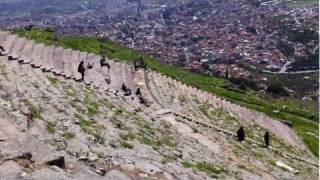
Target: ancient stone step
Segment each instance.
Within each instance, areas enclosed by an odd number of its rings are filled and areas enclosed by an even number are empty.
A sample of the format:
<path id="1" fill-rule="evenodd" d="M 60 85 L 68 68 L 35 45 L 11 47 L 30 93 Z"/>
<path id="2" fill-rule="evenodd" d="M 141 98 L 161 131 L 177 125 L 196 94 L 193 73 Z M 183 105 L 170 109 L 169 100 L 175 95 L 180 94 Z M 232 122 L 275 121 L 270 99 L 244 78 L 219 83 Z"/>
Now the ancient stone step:
<path id="1" fill-rule="evenodd" d="M 0 31 L 0 45 L 2 45 L 6 40 L 9 36 L 9 32 L 4 31 Z"/>
<path id="2" fill-rule="evenodd" d="M 32 60 L 32 55 L 33 49 L 35 45 L 35 42 L 32 40 L 27 40 L 26 44 L 23 49 L 21 53 L 21 55 L 19 59 L 18 58 L 19 62 L 25 63 L 26 64 L 31 62 Z"/>
<path id="3" fill-rule="evenodd" d="M 63 66 L 63 70 L 65 78 L 69 79 L 72 78 L 73 74 L 72 65 L 71 59 L 72 51 L 71 49 L 64 49 L 62 56 Z"/>
<path id="4" fill-rule="evenodd" d="M 2 42 L 1 46 L 6 50 L 2 53 L 7 54 L 11 51 L 11 49 L 14 43 L 18 37 L 17 35 L 12 35 L 10 34 L 6 39 L 4 42 Z"/>
<path id="5" fill-rule="evenodd" d="M 65 74 L 63 72 L 63 62 L 62 58 L 63 48 L 59 47 L 55 49 L 54 53 L 53 68 L 54 66 L 53 73 L 57 75 L 61 75 Z"/>
<path id="6" fill-rule="evenodd" d="M 121 87 L 123 82 L 121 76 L 122 76 L 121 69 L 121 65 L 120 63 L 111 61 L 110 64 L 111 68 L 110 72 L 110 76 L 111 82 L 110 87 L 111 89 L 120 90 Z"/>
<path id="7" fill-rule="evenodd" d="M 18 38 L 15 42 L 13 46 L 12 47 L 11 52 L 9 52 L 9 56 L 10 55 L 12 59 L 17 60 L 19 57 L 21 53 L 21 52 L 23 49 L 27 40 L 24 38 Z"/>
<path id="8" fill-rule="evenodd" d="M 74 50 L 72 52 L 71 59 L 72 67 L 72 71 L 73 79 L 77 81 L 78 81 L 82 78 L 81 77 L 80 73 L 78 73 L 78 66 L 80 62 L 80 51 Z"/>
<path id="9" fill-rule="evenodd" d="M 94 54 L 90 53 L 91 54 L 87 54 L 85 61 L 86 70 L 85 77 L 85 81 L 89 83 L 91 83 L 95 82 L 96 84 L 96 86 L 101 86 L 104 85 L 100 82 L 102 81 L 103 83 L 103 78 L 101 74 L 101 72 L 97 71 L 98 69 L 95 64 L 96 64 L 96 58 Z"/>
<path id="10" fill-rule="evenodd" d="M 42 63 L 41 68 L 41 70 L 45 72 L 45 71 L 49 71 L 50 68 L 48 67 L 49 59 L 48 55 L 49 47 L 47 46 L 45 46 L 42 51 L 41 54 L 41 65 Z"/>
<path id="11" fill-rule="evenodd" d="M 42 51 L 45 53 L 43 54 L 42 55 L 42 59 L 44 62 L 43 66 L 42 66 L 44 71 L 49 72 L 51 72 L 53 70 L 54 66 L 53 67 L 54 56 L 54 52 L 56 47 L 54 46 L 47 46 L 46 49 L 46 51 Z"/>
<path id="12" fill-rule="evenodd" d="M 32 60 L 30 64 L 34 67 L 38 68 L 41 67 L 42 63 L 42 52 L 45 46 L 43 45 L 45 44 L 36 44 L 33 50 L 32 56 Z"/>

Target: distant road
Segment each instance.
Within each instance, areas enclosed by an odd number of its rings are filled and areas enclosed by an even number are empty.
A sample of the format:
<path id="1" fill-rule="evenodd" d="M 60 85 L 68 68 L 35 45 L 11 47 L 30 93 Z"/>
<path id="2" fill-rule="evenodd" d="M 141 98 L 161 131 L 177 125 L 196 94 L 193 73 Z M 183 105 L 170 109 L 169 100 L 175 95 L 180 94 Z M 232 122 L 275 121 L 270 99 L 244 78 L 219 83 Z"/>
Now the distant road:
<path id="1" fill-rule="evenodd" d="M 288 72 L 281 72 L 283 71 L 279 72 L 281 71 L 278 72 L 274 72 L 266 70 L 262 70 L 262 72 L 266 73 L 275 74 L 307 74 L 317 72 L 319 72 L 319 70 L 310 70 L 302 71 Z"/>

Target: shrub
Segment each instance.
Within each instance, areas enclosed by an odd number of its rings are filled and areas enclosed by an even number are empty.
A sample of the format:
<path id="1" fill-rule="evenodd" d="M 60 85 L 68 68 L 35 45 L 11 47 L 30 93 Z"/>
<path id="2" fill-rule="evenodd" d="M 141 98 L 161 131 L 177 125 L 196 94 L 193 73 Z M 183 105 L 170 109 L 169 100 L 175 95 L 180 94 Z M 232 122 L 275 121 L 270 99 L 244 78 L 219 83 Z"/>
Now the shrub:
<path id="1" fill-rule="evenodd" d="M 274 95 L 284 96 L 288 96 L 289 94 L 284 88 L 281 84 L 275 83 L 271 84 L 270 84 L 267 89 L 267 92 L 272 93 Z"/>

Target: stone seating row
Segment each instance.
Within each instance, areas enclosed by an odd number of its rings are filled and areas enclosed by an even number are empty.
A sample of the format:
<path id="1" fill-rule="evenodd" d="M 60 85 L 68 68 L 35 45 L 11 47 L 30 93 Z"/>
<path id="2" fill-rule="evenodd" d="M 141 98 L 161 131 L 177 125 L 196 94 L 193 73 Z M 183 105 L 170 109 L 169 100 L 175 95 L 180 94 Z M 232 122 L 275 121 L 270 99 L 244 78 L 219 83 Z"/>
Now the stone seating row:
<path id="1" fill-rule="evenodd" d="M 84 80 L 86 84 L 94 84 L 97 86 L 103 86 L 110 89 L 120 89 L 123 83 L 133 91 L 135 87 L 133 79 L 133 75 L 130 65 L 110 60 L 107 61 L 111 68 L 103 67 L 100 66 L 100 61 L 101 57 L 91 53 L 76 51 L 78 50 L 66 49 L 52 45 L 46 45 L 42 43 L 36 43 L 35 41 L 22 38 L 4 31 L 0 31 L 0 46 L 4 48 L 5 51 L 1 53 L 8 55 L 9 59 L 13 60 L 17 60 L 21 63 L 29 64 L 36 68 L 41 68 L 42 71 L 48 72 L 52 72 L 56 75 L 61 75 L 68 79 L 81 80 L 81 75 L 78 71 L 78 66 L 82 60 L 86 66 L 86 71 Z M 105 79 L 109 78 L 111 82 L 108 86 Z"/>

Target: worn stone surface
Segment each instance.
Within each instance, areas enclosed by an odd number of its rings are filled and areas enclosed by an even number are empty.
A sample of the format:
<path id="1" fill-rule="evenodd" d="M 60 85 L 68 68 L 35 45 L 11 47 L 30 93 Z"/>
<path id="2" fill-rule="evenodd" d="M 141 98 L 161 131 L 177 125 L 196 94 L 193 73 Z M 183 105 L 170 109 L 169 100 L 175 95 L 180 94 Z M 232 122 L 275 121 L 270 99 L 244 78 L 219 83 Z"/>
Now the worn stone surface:
<path id="1" fill-rule="evenodd" d="M 220 179 L 313 179 L 318 177 L 317 167 L 285 157 L 280 154 L 247 141 L 243 143 L 238 143 L 233 136 L 225 132 L 233 132 L 241 125 L 251 130 L 247 132 L 254 141 L 261 141 L 261 135 L 265 130 L 258 120 L 245 122 L 239 114 L 249 112 L 235 105 L 229 110 L 230 103 L 214 98 L 196 90 L 192 91 L 186 86 L 155 73 L 146 74 L 150 80 L 146 80 L 143 71 L 131 72 L 127 65 L 110 61 L 111 69 L 91 70 L 89 78 L 93 81 L 97 81 L 98 88 L 87 86 L 82 83 L 33 68 L 28 64 L 20 64 L 8 61 L 7 57 L 0 57 L 0 105 L 4 106 L 0 111 L 0 177 L 6 179 L 90 179 L 209 179 L 214 177 Z M 55 48 L 52 66 L 60 72 L 67 68 L 70 74 L 75 74 L 76 64 L 72 63 L 64 67 L 62 59 L 66 60 L 66 56 L 75 61 L 81 57 L 87 63 L 99 61 L 97 56 L 73 51 L 64 57 L 59 53 L 65 52 L 60 48 Z M 285 136 L 273 136 L 273 144 L 282 151 L 289 151 L 299 157 L 316 161 L 314 157 L 301 146 L 295 146 L 294 139 L 285 139 L 292 132 L 287 131 Z M 136 96 L 134 100 L 130 97 L 123 97 L 120 88 L 122 83 L 127 83 L 133 90 L 139 86 L 150 103 L 149 107 L 143 105 L 138 102 Z M 46 166 L 45 162 L 64 155 L 66 162 L 66 170 Z M 4 159 L 13 157 L 22 152 L 32 152 L 32 161 L 20 161 L 15 159 L 1 163 Z M 299 171 L 298 175 L 294 174 L 276 165 L 280 161 Z M 107 85 L 97 77 L 102 77 L 108 74 L 112 79 L 111 84 Z M 33 113 L 33 120 L 28 123 L 26 114 Z M 185 118 L 175 115 L 170 110 L 185 114 Z M 206 103 L 206 98 L 218 103 Z M 220 127 L 219 131 L 208 126 Z M 105 176 L 101 176 L 101 172 L 106 172 Z M 107 86 L 109 92 L 104 91 Z M 93 68 L 99 69 L 99 65 Z"/>

